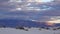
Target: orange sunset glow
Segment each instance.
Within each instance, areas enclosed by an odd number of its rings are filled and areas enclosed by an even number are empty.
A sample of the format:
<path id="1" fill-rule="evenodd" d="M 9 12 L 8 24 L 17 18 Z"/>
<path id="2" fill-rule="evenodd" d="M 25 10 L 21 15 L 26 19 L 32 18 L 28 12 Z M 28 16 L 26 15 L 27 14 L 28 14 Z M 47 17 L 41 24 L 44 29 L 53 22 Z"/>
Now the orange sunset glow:
<path id="1" fill-rule="evenodd" d="M 49 21 L 47 21 L 47 25 L 51 25 L 55 24 L 60 23 L 60 19 L 53 19 Z"/>

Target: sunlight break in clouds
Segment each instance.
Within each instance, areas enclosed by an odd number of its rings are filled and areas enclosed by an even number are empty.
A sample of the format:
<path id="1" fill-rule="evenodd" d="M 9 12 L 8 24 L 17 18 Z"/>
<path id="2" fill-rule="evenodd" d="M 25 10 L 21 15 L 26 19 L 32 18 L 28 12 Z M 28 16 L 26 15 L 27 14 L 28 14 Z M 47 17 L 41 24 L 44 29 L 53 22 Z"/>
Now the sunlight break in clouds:
<path id="1" fill-rule="evenodd" d="M 52 20 L 47 22 L 54 23 L 60 23 L 60 18 L 58 17 L 54 18 L 52 18 L 50 19 Z"/>
<path id="2" fill-rule="evenodd" d="M 60 16 L 54 16 L 52 17 L 51 17 L 49 21 L 46 21 L 47 25 L 53 25 L 59 23 L 60 23 Z"/>
<path id="3" fill-rule="evenodd" d="M 26 1 L 29 2 L 51 2 L 55 0 L 10 0 L 10 2 L 15 2 L 13 1 L 18 2 Z"/>
<path id="4" fill-rule="evenodd" d="M 44 8 L 42 5 L 43 9 L 40 8 L 42 7 L 38 7 L 36 5 L 38 4 L 35 4 L 40 2 L 41 3 L 48 2 L 52 2 L 54 0 L 11 0 L 9 1 L 10 5 L 15 6 L 13 10 L 12 8 L 12 11 L 31 11 L 29 10 L 35 11 L 39 11 L 48 10 L 52 7 L 49 6 L 48 8 Z M 35 8 L 34 6 L 35 6 L 37 7 Z M 46 7 L 47 7 L 47 6 L 46 5 Z M 32 8 L 31 9 L 31 7 L 32 7 Z"/>
<path id="5" fill-rule="evenodd" d="M 55 0 L 53 0 L 36 0 L 36 2 L 51 2 Z"/>

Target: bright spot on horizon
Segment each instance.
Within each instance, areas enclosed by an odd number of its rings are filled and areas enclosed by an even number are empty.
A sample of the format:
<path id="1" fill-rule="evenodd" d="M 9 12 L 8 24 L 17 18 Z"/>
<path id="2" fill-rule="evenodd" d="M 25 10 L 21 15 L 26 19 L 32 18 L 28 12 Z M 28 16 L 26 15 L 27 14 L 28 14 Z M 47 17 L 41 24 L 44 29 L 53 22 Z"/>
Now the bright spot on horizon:
<path id="1" fill-rule="evenodd" d="M 55 24 L 60 23 L 60 16 L 51 18 L 50 19 L 49 21 L 46 21 L 47 25 L 51 25 Z"/>
<path id="2" fill-rule="evenodd" d="M 49 23 L 60 23 L 60 20 L 53 20 L 51 21 L 46 21 Z"/>
<path id="3" fill-rule="evenodd" d="M 51 26 L 55 24 L 60 23 L 60 20 L 52 20 L 50 21 L 46 21 L 46 24 Z"/>
<path id="4" fill-rule="evenodd" d="M 53 23 L 47 22 L 49 23 L 45 23 L 50 26 L 51 26 L 55 24 Z"/>
<path id="5" fill-rule="evenodd" d="M 48 23 L 46 24 L 51 26 L 58 23 L 60 23 L 60 20 L 51 20 L 53 21 L 49 21 L 45 22 Z"/>

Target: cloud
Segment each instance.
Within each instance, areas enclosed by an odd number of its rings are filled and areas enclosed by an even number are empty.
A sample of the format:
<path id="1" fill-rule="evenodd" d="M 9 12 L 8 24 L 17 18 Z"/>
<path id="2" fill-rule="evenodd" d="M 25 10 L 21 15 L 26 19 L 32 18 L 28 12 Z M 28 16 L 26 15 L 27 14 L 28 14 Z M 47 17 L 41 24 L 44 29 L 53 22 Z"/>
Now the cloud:
<path id="1" fill-rule="evenodd" d="M 47 16 L 60 16 L 60 10 L 53 10 L 51 11 L 47 11 L 42 14 L 42 15 Z"/>
<path id="2" fill-rule="evenodd" d="M 31 5 L 29 6 L 38 7 L 42 9 L 44 9 L 48 8 L 49 10 L 38 11 L 38 12 L 33 10 L 31 11 L 24 11 L 26 10 L 22 11 L 18 11 L 17 12 L 16 8 L 20 7 L 19 2 L 18 4 L 16 3 L 11 3 L 7 2 L 10 0 L 0 0 L 0 15 L 1 17 L 0 18 L 8 18 L 6 17 L 11 18 L 23 18 L 35 20 L 44 20 L 42 21 L 47 20 L 49 20 L 50 19 L 50 16 L 60 16 L 60 2 L 59 1 L 55 2 L 47 3 L 34 5 L 34 3 Z M 25 6 L 24 9 L 26 9 Z M 16 11 L 14 11 L 15 9 Z M 47 17 L 48 15 L 49 17 Z M 11 4 L 12 4 L 12 5 L 11 6 Z M 18 5 L 19 5 L 19 6 L 18 7 Z M 42 6 L 43 6 L 43 7 L 42 8 Z M 50 7 L 52 8 L 49 8 Z M 18 10 L 19 10 L 19 9 L 18 8 Z"/>
<path id="3" fill-rule="evenodd" d="M 24 9 L 24 12 L 26 10 L 26 7 L 23 5 L 23 3 L 20 4 L 16 2 L 9 2 L 9 0 L 5 0 L 5 1 L 1 0 L 2 2 L 0 3 L 0 9 L 7 10 L 8 9 L 9 11 L 16 11 L 16 8 L 24 6 L 23 9 Z M 50 5 L 53 7 L 54 7 L 54 5 L 60 4 L 58 2 L 55 2 L 53 3 L 51 2 L 51 4 L 46 3 L 45 5 L 47 4 L 48 5 L 50 6 Z M 34 3 L 32 3 L 32 5 L 29 6 L 42 7 L 42 6 L 40 6 L 40 4 L 37 5 L 34 5 Z M 54 4 L 55 3 L 55 4 Z M 41 4 L 42 5 L 42 4 Z M 39 6 L 38 6 L 39 5 Z M 25 8 L 24 7 L 25 7 Z M 45 9 L 44 10 L 45 10 Z M 48 10 L 48 9 L 47 10 Z"/>

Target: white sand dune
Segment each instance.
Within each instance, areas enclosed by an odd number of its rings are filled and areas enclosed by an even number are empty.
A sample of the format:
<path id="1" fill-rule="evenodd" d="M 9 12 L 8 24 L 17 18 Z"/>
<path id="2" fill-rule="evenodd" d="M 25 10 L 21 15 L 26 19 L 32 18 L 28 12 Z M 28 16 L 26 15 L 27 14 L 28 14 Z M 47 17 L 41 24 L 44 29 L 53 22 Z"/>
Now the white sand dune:
<path id="1" fill-rule="evenodd" d="M 54 30 L 56 31 L 50 30 L 44 30 L 46 29 L 39 30 L 36 28 L 32 28 L 28 30 L 30 31 L 19 30 L 19 29 L 7 28 L 0 28 L 0 34 L 60 34 L 60 30 Z"/>

